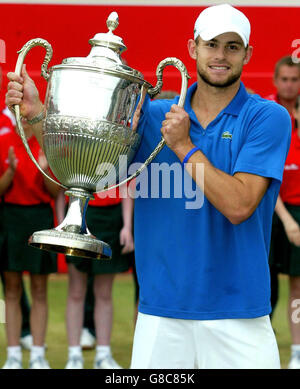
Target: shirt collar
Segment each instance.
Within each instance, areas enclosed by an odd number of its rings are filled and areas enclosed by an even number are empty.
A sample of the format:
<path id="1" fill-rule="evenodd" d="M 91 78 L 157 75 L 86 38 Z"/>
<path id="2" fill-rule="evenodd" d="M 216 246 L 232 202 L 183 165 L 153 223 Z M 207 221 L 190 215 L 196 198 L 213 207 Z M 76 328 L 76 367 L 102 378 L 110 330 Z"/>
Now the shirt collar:
<path id="1" fill-rule="evenodd" d="M 223 109 L 222 113 L 232 114 L 230 115 L 238 116 L 244 104 L 249 97 L 249 96 L 243 83 L 241 81 L 240 86 L 238 91 L 236 94 L 229 104 Z M 193 84 L 188 88 L 186 99 L 185 108 L 187 112 L 192 110 L 191 105 L 191 99 L 197 87 L 197 82 Z"/>

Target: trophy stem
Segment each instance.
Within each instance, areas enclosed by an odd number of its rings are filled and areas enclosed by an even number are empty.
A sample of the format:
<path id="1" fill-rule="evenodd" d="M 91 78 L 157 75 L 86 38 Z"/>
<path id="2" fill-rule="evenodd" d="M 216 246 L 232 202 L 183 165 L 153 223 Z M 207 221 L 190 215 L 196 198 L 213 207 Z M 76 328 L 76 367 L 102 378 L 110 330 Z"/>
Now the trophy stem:
<path id="1" fill-rule="evenodd" d="M 37 248 L 73 256 L 98 259 L 110 259 L 112 254 L 110 246 L 106 243 L 99 240 L 91 234 L 86 225 L 86 213 L 89 200 L 94 197 L 90 193 L 82 189 L 72 188 L 64 192 L 70 199 L 66 216 L 62 223 L 54 229 L 35 232 L 29 239 L 29 245 Z"/>
<path id="2" fill-rule="evenodd" d="M 56 230 L 61 231 L 82 234 L 86 234 L 91 235 L 87 228 L 86 221 L 86 213 L 89 200 L 94 197 L 87 192 L 83 190 L 78 190 L 70 189 L 64 193 L 69 197 L 69 203 L 67 213 L 64 220 L 60 225 L 56 227 Z"/>

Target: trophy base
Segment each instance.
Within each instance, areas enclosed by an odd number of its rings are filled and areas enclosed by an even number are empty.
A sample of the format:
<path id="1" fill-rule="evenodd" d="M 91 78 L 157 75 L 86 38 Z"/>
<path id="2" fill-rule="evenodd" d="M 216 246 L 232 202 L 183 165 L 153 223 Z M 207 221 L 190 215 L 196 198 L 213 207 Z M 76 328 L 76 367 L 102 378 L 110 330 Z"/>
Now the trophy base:
<path id="1" fill-rule="evenodd" d="M 82 234 L 62 231 L 60 230 L 53 229 L 51 230 L 45 230 L 36 232 L 30 237 L 28 242 L 30 246 L 41 249 L 58 253 L 62 253 L 66 255 L 76 256 L 94 259 L 110 259 L 112 255 L 112 250 L 108 244 L 97 239 L 89 234 Z"/>

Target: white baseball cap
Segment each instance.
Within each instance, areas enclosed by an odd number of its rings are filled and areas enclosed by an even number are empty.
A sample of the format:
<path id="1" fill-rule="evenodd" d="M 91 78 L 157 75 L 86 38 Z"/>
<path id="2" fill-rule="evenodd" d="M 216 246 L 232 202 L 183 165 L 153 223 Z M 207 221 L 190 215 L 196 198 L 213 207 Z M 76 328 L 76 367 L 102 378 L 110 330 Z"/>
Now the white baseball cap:
<path id="1" fill-rule="evenodd" d="M 223 4 L 221 5 L 212 6 L 203 10 L 198 17 L 195 23 L 194 30 L 194 40 L 199 36 L 206 41 L 210 40 L 221 34 L 228 32 L 235 32 L 240 36 L 246 48 L 249 42 L 249 40 L 251 27 L 248 18 L 240 11 L 228 4 Z"/>

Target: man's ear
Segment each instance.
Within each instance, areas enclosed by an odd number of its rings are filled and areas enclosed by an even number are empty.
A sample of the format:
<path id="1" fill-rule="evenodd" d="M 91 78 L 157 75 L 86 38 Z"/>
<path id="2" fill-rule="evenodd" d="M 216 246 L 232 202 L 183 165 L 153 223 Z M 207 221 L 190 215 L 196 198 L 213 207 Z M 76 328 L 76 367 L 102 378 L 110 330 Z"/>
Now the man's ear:
<path id="1" fill-rule="evenodd" d="M 196 51 L 196 43 L 193 39 L 189 39 L 188 42 L 187 47 L 188 45 L 188 50 L 189 54 L 192 59 L 196 59 L 197 58 Z"/>
<path id="2" fill-rule="evenodd" d="M 252 56 L 253 52 L 253 47 L 251 46 L 249 46 L 246 52 L 246 55 L 244 61 L 244 65 L 248 64 Z"/>

